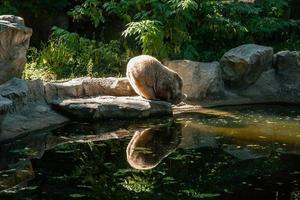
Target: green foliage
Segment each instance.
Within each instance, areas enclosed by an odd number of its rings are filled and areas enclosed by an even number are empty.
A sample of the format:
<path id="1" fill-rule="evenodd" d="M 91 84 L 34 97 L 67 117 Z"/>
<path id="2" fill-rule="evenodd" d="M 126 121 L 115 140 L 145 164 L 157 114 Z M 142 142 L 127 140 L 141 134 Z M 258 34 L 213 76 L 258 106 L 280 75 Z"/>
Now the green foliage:
<path id="1" fill-rule="evenodd" d="M 154 188 L 155 182 L 144 177 L 136 176 L 138 175 L 132 175 L 134 176 L 129 176 L 124 179 L 124 180 L 121 184 L 123 187 L 130 191 L 132 191 L 136 193 L 147 192 L 152 192 L 152 191 Z"/>
<path id="2" fill-rule="evenodd" d="M 40 51 L 32 48 L 29 52 L 29 62 L 26 66 L 24 77 L 28 79 L 41 78 L 46 80 L 85 76 L 101 76 L 118 75 L 122 74 L 127 61 L 125 54 L 121 54 L 121 47 L 119 41 L 111 41 L 108 43 L 99 42 L 81 37 L 76 33 L 70 33 L 62 29 L 55 27 L 48 44 L 43 47 Z"/>
<path id="3" fill-rule="evenodd" d="M 300 27 L 300 20 L 287 18 L 289 0 L 264 0 L 253 3 L 246 3 L 238 1 L 200 0 L 95 0 L 47 0 L 43 1 L 29 0 L 25 3 L 18 0 L 3 0 L 0 6 L 0 14 L 17 14 L 30 12 L 30 16 L 50 16 L 57 11 L 66 11 L 70 9 L 68 13 L 75 20 L 74 30 L 81 32 L 78 34 L 56 29 L 48 42 L 41 50 L 31 49 L 29 53 L 29 63 L 26 67 L 25 78 L 35 78 L 52 79 L 67 78 L 87 75 L 98 76 L 122 74 L 126 65 L 127 55 L 134 56 L 142 53 L 152 55 L 160 59 L 188 59 L 202 61 L 209 61 L 218 60 L 228 50 L 239 45 L 247 43 L 255 43 L 270 46 L 274 46 L 276 50 L 288 49 L 293 50 L 300 50 Z M 81 25 L 85 25 L 90 22 L 94 27 L 83 29 Z M 84 34 L 88 39 L 79 36 Z M 115 40 L 109 41 L 112 37 Z"/>
<path id="4" fill-rule="evenodd" d="M 208 60 L 219 59 L 222 54 L 227 50 L 238 45 L 246 43 L 257 43 L 265 45 L 273 45 L 274 41 L 278 43 L 284 43 L 291 33 L 291 27 L 299 31 L 300 20 L 285 19 L 285 14 L 288 4 L 288 0 L 271 0 L 259 1 L 256 3 L 247 3 L 236 1 L 198 0 L 137 0 L 117 1 L 113 0 L 107 1 L 93 0 L 99 3 L 89 7 L 81 6 L 81 9 L 86 10 L 93 8 L 112 16 L 118 16 L 120 20 L 127 24 L 122 34 L 126 38 L 134 38 L 143 53 L 152 55 L 161 58 L 183 58 L 199 60 Z M 84 15 L 95 21 L 95 16 Z"/>
<path id="5" fill-rule="evenodd" d="M 76 5 L 69 13 L 74 19 L 78 21 L 86 18 L 90 18 L 93 24 L 97 27 L 102 23 L 106 20 L 105 19 L 102 12 L 101 6 L 103 3 L 103 1 L 101 0 L 84 0 L 80 5 Z"/>
<path id="6" fill-rule="evenodd" d="M 164 33 L 162 30 L 161 23 L 160 21 L 152 20 L 141 20 L 143 21 L 136 22 L 132 22 L 127 25 L 127 28 L 123 33 L 124 36 L 127 37 L 136 35 L 136 40 L 138 40 L 143 50 L 143 53 L 148 54 L 161 55 L 161 57 L 167 56 L 167 51 L 166 47 L 163 42 L 164 37 Z"/>
<path id="7" fill-rule="evenodd" d="M 192 59 L 198 56 L 192 41 L 191 35 L 188 31 L 189 23 L 194 22 L 193 15 L 197 8 L 197 4 L 194 0 L 177 1 L 179 0 L 159 1 L 139 1 L 135 3 L 132 0 L 128 1 L 122 1 L 118 6 L 123 9 L 116 9 L 115 3 L 110 3 L 113 5 L 106 4 L 106 9 L 111 12 L 123 18 L 131 19 L 132 21 L 127 24 L 126 28 L 123 32 L 123 36 L 127 37 L 131 36 L 135 36 L 135 40 L 139 43 L 144 53 L 156 56 L 160 58 L 173 57 L 184 57 Z M 124 17 L 129 16 L 131 17 Z"/>

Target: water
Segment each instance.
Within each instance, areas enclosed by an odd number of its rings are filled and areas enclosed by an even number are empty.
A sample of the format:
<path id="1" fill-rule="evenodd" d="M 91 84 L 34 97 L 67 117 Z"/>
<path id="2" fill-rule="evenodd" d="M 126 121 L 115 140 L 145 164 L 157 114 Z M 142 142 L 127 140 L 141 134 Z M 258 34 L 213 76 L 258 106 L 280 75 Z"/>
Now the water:
<path id="1" fill-rule="evenodd" d="M 137 121 L 133 122 L 125 121 L 118 122 L 110 121 L 95 124 L 81 123 L 73 123 L 49 132 L 37 133 L 29 137 L 21 138 L 13 143 L 1 144 L 0 152 L 0 199 L 8 200 L 21 199 L 123 199 L 244 199 L 290 199 L 295 200 L 300 198 L 300 108 L 295 106 L 262 105 L 258 106 L 245 106 L 200 110 L 176 114 L 174 118 L 151 119 L 144 121 Z"/>

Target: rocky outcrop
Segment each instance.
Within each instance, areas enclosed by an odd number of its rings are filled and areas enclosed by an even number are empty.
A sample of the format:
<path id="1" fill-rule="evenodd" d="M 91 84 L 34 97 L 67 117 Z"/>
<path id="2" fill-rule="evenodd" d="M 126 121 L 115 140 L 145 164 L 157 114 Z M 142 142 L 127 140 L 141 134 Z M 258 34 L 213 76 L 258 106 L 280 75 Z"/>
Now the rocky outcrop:
<path id="1" fill-rule="evenodd" d="M 26 55 L 29 44 L 30 38 L 32 34 L 32 29 L 25 26 L 24 24 L 24 20 L 20 17 L 15 16 L 11 15 L 0 15 L 0 44 L 1 42 L 0 51 L 0 84 L 5 82 L 13 77 L 20 77 L 26 62 Z"/>
<path id="2" fill-rule="evenodd" d="M 49 103 L 54 99 L 59 98 L 76 98 L 96 96 L 102 95 L 117 96 L 136 96 L 136 94 L 126 78 L 116 78 L 112 77 L 108 78 L 98 78 L 82 77 L 84 78 L 79 78 L 68 81 L 62 82 L 46 83 L 45 88 L 46 98 Z"/>
<path id="3" fill-rule="evenodd" d="M 292 51 L 281 51 L 274 55 L 274 66 L 277 71 L 278 81 L 280 85 L 279 94 L 279 96 L 289 101 L 299 102 L 300 96 L 300 52 Z"/>
<path id="4" fill-rule="evenodd" d="M 159 116 L 172 115 L 172 111 L 171 104 L 166 102 L 160 101 L 152 101 L 144 99 L 140 97 L 126 97 L 104 96 L 98 96 L 100 97 L 88 98 L 83 98 L 69 99 L 58 101 L 52 102 L 57 110 L 74 118 L 82 120 L 92 120 L 119 119 L 138 119 L 145 118 L 153 116 Z"/>
<path id="5" fill-rule="evenodd" d="M 295 51 L 282 51 L 274 54 L 273 64 L 273 68 L 267 71 L 263 72 L 257 81 L 253 84 L 247 88 L 243 90 L 236 91 L 236 93 L 244 97 L 250 98 L 254 101 L 275 102 L 298 103 L 300 102 L 300 53 Z"/>
<path id="6" fill-rule="evenodd" d="M 274 55 L 274 68 L 277 69 L 279 74 L 284 75 L 291 75 L 293 76 L 295 74 L 287 74 L 288 70 L 292 70 L 298 73 L 299 75 L 300 67 L 300 52 L 296 51 L 280 51 Z"/>
<path id="7" fill-rule="evenodd" d="M 183 91 L 187 96 L 187 100 L 193 100 L 214 99 L 219 98 L 223 95 L 224 87 L 220 66 L 218 62 L 205 63 L 201 62 L 197 62 L 186 60 L 176 60 L 174 61 L 165 61 L 164 64 L 169 68 L 175 71 L 182 77 L 183 81 Z"/>
<path id="8" fill-rule="evenodd" d="M 51 109 L 51 106 L 47 104 L 44 98 L 44 87 L 42 81 L 39 80 L 29 81 L 22 80 L 18 78 L 13 78 L 4 84 L 0 85 L 0 97 L 3 101 L 2 100 L 0 104 L 2 105 L 3 113 L 0 117 L 0 122 L 2 122 L 2 132 L 0 135 L 0 142 L 29 132 L 41 129 L 58 125 L 68 121 L 67 118 L 57 113 Z"/>
<path id="9" fill-rule="evenodd" d="M 269 70 L 272 66 L 273 52 L 273 48 L 269 47 L 262 46 L 254 44 L 247 44 L 235 48 L 230 50 L 224 54 L 220 61 L 220 63 L 222 70 L 223 79 L 228 87 L 235 89 L 243 89 L 248 87 L 252 84 L 256 82 L 260 76 L 262 72 Z"/>
<path id="10" fill-rule="evenodd" d="M 225 53 L 220 62 L 222 70 L 219 70 L 219 66 L 217 62 L 209 63 L 203 63 L 186 60 L 165 61 L 166 65 L 180 74 L 183 79 L 183 90 L 188 96 L 188 100 L 193 100 L 187 102 L 207 107 L 242 104 L 265 103 L 300 103 L 300 53 L 295 51 L 282 51 L 273 55 L 273 48 L 250 44 L 240 46 Z M 224 86 L 223 84 L 222 77 L 224 81 Z"/>
<path id="11" fill-rule="evenodd" d="M 85 77 L 63 82 L 49 83 L 44 83 L 39 80 L 30 81 L 17 78 L 13 78 L 0 86 L 0 100 L 2 100 L 0 104 L 1 111 L 0 120 L 2 131 L 0 135 L 0 142 L 14 138 L 18 136 L 42 129 L 56 127 L 69 121 L 69 116 L 79 119 L 92 120 L 103 119 L 132 119 L 145 118 L 153 116 L 171 115 L 172 111 L 171 104 L 158 101 L 149 101 L 133 95 L 136 95 L 126 78 L 93 78 Z M 61 113 L 54 111 L 53 107 L 57 108 Z"/>
<path id="12" fill-rule="evenodd" d="M 275 69 L 270 69 L 270 70 L 263 72 L 257 81 L 252 85 L 246 89 L 238 92 L 241 96 L 257 99 L 261 99 L 265 101 L 271 101 L 277 98 L 280 87 L 280 85 L 278 81 L 278 78 L 276 74 Z"/>
<path id="13" fill-rule="evenodd" d="M 5 98 L 9 99 L 12 101 L 12 105 L 9 109 L 9 112 L 17 111 L 27 103 L 26 98 L 27 100 L 28 89 L 29 91 L 28 87 L 27 82 L 17 78 L 13 78 L 5 83 L 5 84 L 0 85 L 0 95 Z"/>

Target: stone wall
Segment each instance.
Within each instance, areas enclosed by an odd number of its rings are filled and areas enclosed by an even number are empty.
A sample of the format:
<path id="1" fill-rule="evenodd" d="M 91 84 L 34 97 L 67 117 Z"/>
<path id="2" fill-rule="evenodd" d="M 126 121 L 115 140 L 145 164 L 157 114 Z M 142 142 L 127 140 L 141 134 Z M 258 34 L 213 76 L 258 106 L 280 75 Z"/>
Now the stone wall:
<path id="1" fill-rule="evenodd" d="M 283 51 L 273 54 L 273 47 L 267 47 L 254 44 L 245 44 L 230 50 L 223 55 L 219 62 L 203 63 L 186 60 L 166 61 L 163 63 L 168 67 L 176 71 L 183 77 L 183 92 L 187 94 L 187 100 L 197 102 L 203 106 L 209 106 L 258 103 L 300 103 L 300 53 L 295 51 Z"/>

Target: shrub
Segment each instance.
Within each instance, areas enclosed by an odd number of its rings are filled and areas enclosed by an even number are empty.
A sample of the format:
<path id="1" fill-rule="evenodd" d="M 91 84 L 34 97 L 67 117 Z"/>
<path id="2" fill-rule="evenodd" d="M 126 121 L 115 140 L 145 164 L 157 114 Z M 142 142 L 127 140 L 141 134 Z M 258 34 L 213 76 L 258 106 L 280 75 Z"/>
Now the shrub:
<path id="1" fill-rule="evenodd" d="M 83 3 L 77 6 L 75 10 L 80 10 L 80 17 L 90 18 L 95 25 L 97 16 L 91 16 L 91 12 L 83 12 L 93 9 L 101 10 L 101 17 L 98 21 L 104 22 L 103 16 L 118 16 L 120 20 L 127 23 L 122 35 L 129 40 L 133 38 L 141 48 L 142 52 L 161 58 L 207 60 L 219 59 L 223 52 L 233 47 L 246 43 L 256 43 L 264 45 L 274 45 L 274 43 L 284 43 L 289 40 L 292 33 L 299 30 L 300 24 L 300 20 L 287 19 L 285 16 L 288 6 L 288 0 L 265 0 L 254 3 L 247 3 L 235 0 L 230 1 L 208 0 L 132 0 L 120 1 L 112 0 L 108 1 L 100 0 L 81 0 Z M 76 12 L 73 12 L 73 17 L 76 17 Z M 92 7 L 87 3 L 93 2 Z"/>
<path id="2" fill-rule="evenodd" d="M 52 79 L 56 79 L 69 78 L 83 76 L 93 76 L 97 77 L 102 76 L 119 76 L 124 73 L 127 60 L 126 54 L 122 52 L 120 42 L 113 40 L 107 43 L 99 42 L 81 37 L 76 33 L 70 33 L 65 30 L 55 27 L 52 35 L 48 43 L 39 51 L 33 48 L 29 50 L 29 60 L 24 73 L 24 77 L 28 79 L 39 78 L 47 80 Z"/>

